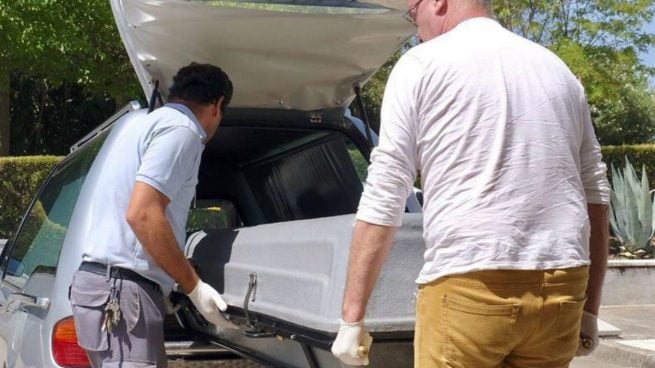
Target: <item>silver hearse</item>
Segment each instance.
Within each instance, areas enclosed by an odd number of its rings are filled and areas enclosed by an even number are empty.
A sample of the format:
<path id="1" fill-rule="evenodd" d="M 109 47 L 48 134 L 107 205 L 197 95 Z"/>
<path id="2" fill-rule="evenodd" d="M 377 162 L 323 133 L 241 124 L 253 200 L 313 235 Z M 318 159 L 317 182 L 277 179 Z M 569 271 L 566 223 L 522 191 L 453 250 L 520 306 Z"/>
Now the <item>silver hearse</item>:
<path id="1" fill-rule="evenodd" d="M 126 129 L 164 101 L 171 77 L 180 67 L 192 61 L 212 63 L 223 67 L 235 84 L 235 96 L 218 134 L 204 151 L 196 197 L 189 217 L 187 253 L 203 278 L 223 294 L 230 307 L 225 315 L 240 329 L 225 331 L 206 324 L 182 295 L 173 295 L 181 307 L 166 323 L 167 348 L 170 358 L 221 359 L 226 351 L 275 367 L 341 367 L 328 351 L 338 329 L 352 226 L 366 171 L 365 165 L 375 140 L 374 133 L 346 110 L 373 73 L 413 34 L 413 27 L 404 21 L 401 10 L 349 0 L 286 0 L 276 3 L 206 1 L 110 0 L 118 29 L 150 106 L 130 103 L 71 148 L 71 153 L 52 171 L 23 218 L 13 239 L 4 247 L 0 264 L 0 359 L 4 367 L 88 367 L 84 352 L 78 347 L 67 294 L 71 277 L 81 260 L 79 234 L 87 225 L 87 194 L 101 184 L 95 174 L 106 162 L 100 150 L 110 129 Z M 372 367 L 411 367 L 415 279 L 422 261 L 421 215 L 408 211 L 393 250 L 372 297 L 367 319 L 375 340 L 371 355 Z"/>

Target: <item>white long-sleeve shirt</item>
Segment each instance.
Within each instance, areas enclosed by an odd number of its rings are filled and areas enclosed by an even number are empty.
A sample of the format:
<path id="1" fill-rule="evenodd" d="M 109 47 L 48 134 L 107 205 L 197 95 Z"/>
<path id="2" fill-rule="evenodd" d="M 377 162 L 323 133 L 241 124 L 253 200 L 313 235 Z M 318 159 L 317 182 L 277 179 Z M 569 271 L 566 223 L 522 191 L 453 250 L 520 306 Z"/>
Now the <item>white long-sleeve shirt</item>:
<path id="1" fill-rule="evenodd" d="M 446 275 L 493 269 L 543 269 L 577 267 L 589 263 L 588 253 L 590 229 L 587 211 L 587 203 L 609 204 L 609 187 L 599 145 L 595 137 L 583 88 L 563 62 L 548 50 L 506 30 L 490 18 L 474 18 L 460 24 L 448 33 L 413 48 L 400 58 L 389 77 L 382 106 L 380 143 L 372 154 L 366 186 L 359 205 L 357 218 L 370 223 L 391 226 L 401 226 L 405 200 L 420 170 L 424 200 L 425 264 L 416 282 L 426 283 Z"/>

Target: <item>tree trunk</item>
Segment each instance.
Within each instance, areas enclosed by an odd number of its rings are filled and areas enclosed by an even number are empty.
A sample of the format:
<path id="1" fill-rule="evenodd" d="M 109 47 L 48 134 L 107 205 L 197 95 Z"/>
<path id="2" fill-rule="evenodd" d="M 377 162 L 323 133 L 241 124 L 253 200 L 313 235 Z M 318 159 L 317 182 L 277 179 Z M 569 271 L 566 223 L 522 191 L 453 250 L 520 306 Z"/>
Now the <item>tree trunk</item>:
<path id="1" fill-rule="evenodd" d="M 10 78 L 8 72 L 0 70 L 0 156 L 8 156 L 10 153 Z"/>

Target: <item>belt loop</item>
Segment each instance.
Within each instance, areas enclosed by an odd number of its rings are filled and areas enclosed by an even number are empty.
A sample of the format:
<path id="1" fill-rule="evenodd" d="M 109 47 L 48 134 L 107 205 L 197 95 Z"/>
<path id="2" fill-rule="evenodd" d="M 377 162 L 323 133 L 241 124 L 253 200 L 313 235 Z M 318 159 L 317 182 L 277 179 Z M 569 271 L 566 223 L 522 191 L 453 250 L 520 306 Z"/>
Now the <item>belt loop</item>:
<path id="1" fill-rule="evenodd" d="M 106 281 L 109 282 L 111 277 L 110 278 L 111 272 L 111 267 L 108 263 L 106 266 Z"/>

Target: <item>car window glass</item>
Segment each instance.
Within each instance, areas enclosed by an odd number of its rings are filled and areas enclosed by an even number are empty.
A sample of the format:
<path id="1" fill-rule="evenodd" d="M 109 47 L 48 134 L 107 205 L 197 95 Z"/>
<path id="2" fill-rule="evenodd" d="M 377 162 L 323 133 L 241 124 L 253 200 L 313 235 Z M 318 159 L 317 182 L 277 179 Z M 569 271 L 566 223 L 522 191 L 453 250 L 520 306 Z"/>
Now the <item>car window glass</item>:
<path id="1" fill-rule="evenodd" d="M 366 181 L 368 171 L 367 171 L 369 163 L 368 162 L 361 152 L 355 145 L 352 141 L 348 140 L 347 139 L 346 143 L 349 154 L 354 166 L 357 173 L 358 178 L 362 183 Z"/>
<path id="2" fill-rule="evenodd" d="M 197 199 L 192 203 L 192 207 L 189 212 L 186 229 L 187 233 L 192 233 L 201 230 L 234 229 L 243 225 L 236 208 L 232 202 L 224 199 Z"/>
<path id="3" fill-rule="evenodd" d="M 232 221 L 228 228 L 256 225 L 284 221 L 309 219 L 355 213 L 362 189 L 362 182 L 366 177 L 367 162 L 349 136 L 340 131 L 323 129 L 298 129 L 294 127 L 264 127 L 239 125 L 222 127 L 220 132 L 205 148 L 199 171 L 197 193 L 198 199 L 196 209 L 191 211 L 187 225 L 188 231 L 206 227 L 202 222 L 213 215 L 233 217 L 238 214 L 238 220 Z M 201 200 L 215 201 L 230 200 L 231 206 L 208 204 L 201 204 Z M 215 217 L 207 226 L 221 225 L 219 219 Z M 210 207 L 220 207 L 223 213 L 211 213 Z"/>
<path id="4" fill-rule="evenodd" d="M 362 189 L 362 185 L 354 168 L 345 143 L 346 139 L 340 133 L 334 133 L 304 145 L 299 149 L 283 153 L 269 160 L 245 167 L 243 173 L 255 199 L 259 205 L 266 222 L 274 222 L 307 219 L 355 213 Z"/>
<path id="5" fill-rule="evenodd" d="M 97 154 L 106 135 L 79 150 L 77 154 L 56 167 L 34 203 L 31 207 L 13 243 L 11 254 L 3 259 L 4 276 L 7 281 L 21 288 L 36 269 L 55 271 L 61 248 L 68 225 L 82 185 L 94 159 Z"/>

